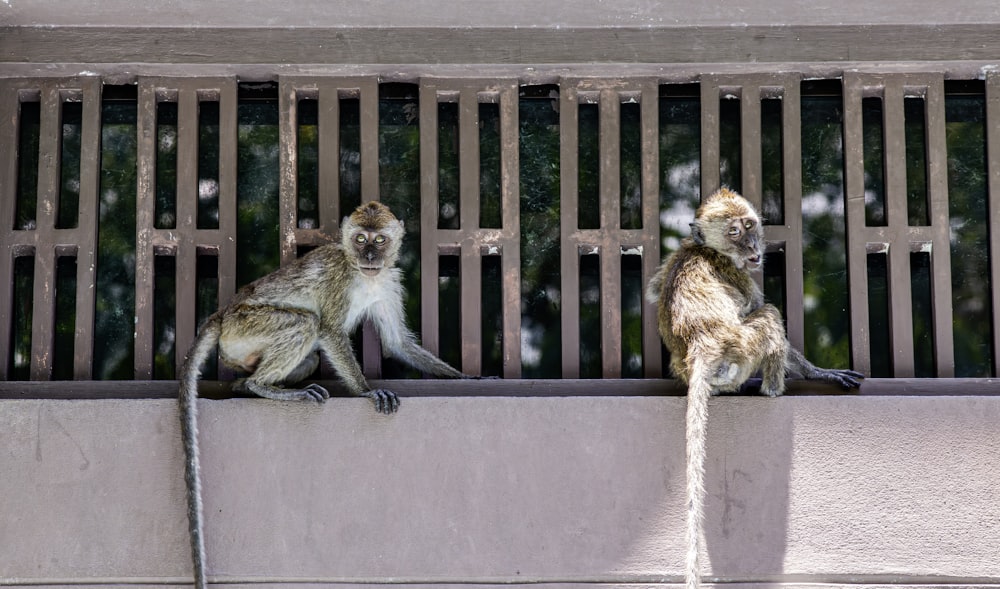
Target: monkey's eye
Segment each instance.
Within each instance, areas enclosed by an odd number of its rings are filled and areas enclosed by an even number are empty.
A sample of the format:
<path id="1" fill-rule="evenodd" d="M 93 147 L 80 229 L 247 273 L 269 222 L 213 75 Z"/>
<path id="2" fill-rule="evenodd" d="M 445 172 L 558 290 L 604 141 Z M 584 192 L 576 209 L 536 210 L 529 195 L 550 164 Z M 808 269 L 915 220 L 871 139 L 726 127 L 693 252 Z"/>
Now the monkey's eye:
<path id="1" fill-rule="evenodd" d="M 356 235 L 354 239 L 356 243 L 362 244 L 366 242 L 367 240 L 366 236 L 360 233 Z"/>
<path id="2" fill-rule="evenodd" d="M 752 230 L 754 226 L 754 221 L 752 220 L 746 220 L 744 224 L 745 228 L 749 230 Z"/>
<path id="3" fill-rule="evenodd" d="M 377 235 L 374 239 L 374 243 L 378 244 L 376 245 L 381 245 L 385 243 L 386 241 L 386 237 L 382 235 Z"/>
<path id="4" fill-rule="evenodd" d="M 729 236 L 738 236 L 740 233 L 740 228 L 734 225 L 729 228 L 728 233 Z"/>

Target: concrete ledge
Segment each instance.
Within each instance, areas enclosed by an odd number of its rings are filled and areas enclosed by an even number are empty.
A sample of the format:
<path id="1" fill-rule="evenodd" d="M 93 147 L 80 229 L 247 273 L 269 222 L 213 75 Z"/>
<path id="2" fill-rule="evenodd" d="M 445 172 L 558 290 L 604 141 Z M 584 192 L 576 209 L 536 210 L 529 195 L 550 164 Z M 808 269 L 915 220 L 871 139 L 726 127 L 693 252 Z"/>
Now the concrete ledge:
<path id="1" fill-rule="evenodd" d="M 0 63 L 46 63 L 335 64 L 467 64 L 492 64 L 643 63 L 660 64 L 725 63 L 751 64 L 801 62 L 985 61 L 993 64 L 1000 51 L 996 20 L 956 24 L 763 25 L 749 26 L 739 23 L 714 26 L 569 27 L 525 28 L 481 27 L 427 28 L 402 26 L 358 28 L 237 28 L 66 26 L 0 27 Z"/>
<path id="2" fill-rule="evenodd" d="M 683 523 L 683 397 L 594 397 L 550 398 L 463 397 L 407 398 L 396 416 L 375 415 L 366 399 L 334 399 L 323 406 L 240 399 L 200 402 L 209 574 L 216 581 L 256 586 L 284 583 L 487 584 L 667 584 L 680 581 Z M 1000 484 L 1000 397 L 728 397 L 713 399 L 710 409 L 706 573 L 732 587 L 848 583 L 1000 586 L 1000 510 L 995 493 Z M 0 585 L 131 584 L 185 584 L 190 574 L 182 483 L 182 463 L 175 402 L 168 400 L 0 400 L 0 425 L 6 441 L 0 453 Z"/>

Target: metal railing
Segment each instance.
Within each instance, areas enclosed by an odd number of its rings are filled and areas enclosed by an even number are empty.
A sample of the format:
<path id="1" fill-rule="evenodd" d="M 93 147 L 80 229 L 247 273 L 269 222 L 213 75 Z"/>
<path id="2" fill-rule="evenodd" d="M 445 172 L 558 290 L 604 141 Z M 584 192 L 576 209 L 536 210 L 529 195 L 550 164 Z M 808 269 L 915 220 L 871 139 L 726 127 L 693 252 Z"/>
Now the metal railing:
<path id="1" fill-rule="evenodd" d="M 688 201 L 738 177 L 738 189 L 768 215 L 769 271 L 761 278 L 769 295 L 778 292 L 792 345 L 819 351 L 811 296 L 805 257 L 822 246 L 805 239 L 814 178 L 802 162 L 817 127 L 804 124 L 804 100 L 815 84 L 794 73 L 702 74 L 695 84 L 667 84 L 655 78 L 562 78 L 549 92 L 558 123 L 556 222 L 550 228 L 558 250 L 557 324 L 557 378 L 623 377 L 623 363 L 636 362 L 639 377 L 660 377 L 664 366 L 653 306 L 623 294 L 623 262 L 638 272 L 643 286 L 686 223 L 667 214 L 675 199 L 664 185 L 672 172 L 661 163 L 668 121 L 661 120 L 661 106 L 681 87 L 697 110 L 697 188 Z M 1000 201 L 1000 77 L 991 73 L 975 93 L 983 108 L 981 144 L 986 219 L 976 218 L 986 249 L 981 299 L 956 305 L 956 226 L 971 209 L 949 209 L 949 124 L 945 73 L 845 73 L 829 102 L 842 130 L 834 140 L 842 151 L 841 209 L 821 218 L 841 225 L 843 267 L 827 286 L 844 298 L 846 361 L 863 372 L 885 376 L 993 376 L 1000 357 L 1000 325 L 996 324 L 1000 293 L 992 278 L 1000 275 L 1000 238 L 994 230 Z M 99 77 L 0 79 L 0 277 L 0 336 L 6 353 L 0 364 L 0 380 L 98 379 L 94 369 L 96 308 L 101 305 L 97 274 L 101 216 L 103 103 L 108 99 Z M 484 259 L 499 270 L 497 334 L 491 334 L 503 378 L 521 378 L 527 347 L 525 290 L 553 288 L 526 283 L 524 267 L 536 253 L 522 229 L 522 187 L 536 179 L 525 176 L 523 103 L 532 92 L 516 79 L 431 78 L 419 80 L 410 99 L 419 129 L 418 216 L 419 256 L 408 272 L 419 273 L 419 330 L 425 347 L 438 351 L 442 330 L 459 330 L 457 362 L 469 374 L 483 373 L 484 325 Z M 242 85 L 233 77 L 139 77 L 135 99 L 134 304 L 117 312 L 134 317 L 131 376 L 139 381 L 170 375 L 157 370 L 156 322 L 171 324 L 172 366 L 178 367 L 196 332 L 199 310 L 195 281 L 201 256 L 216 258 L 216 301 L 225 303 L 238 286 L 238 141 Z M 357 105 L 359 149 L 354 154 L 362 201 L 382 198 L 381 114 L 384 85 L 375 77 L 295 76 L 279 76 L 276 86 L 278 175 L 277 215 L 278 257 L 282 263 L 334 237 L 343 209 L 342 105 Z M 200 105 L 218 104 L 217 188 L 211 190 L 218 222 L 199 222 Z M 162 103 L 176 103 L 175 222 L 158 221 L 159 107 Z M 304 100 L 316 104 L 317 224 L 299 224 L 301 111 Z M 80 102 L 78 205 L 73 223 L 59 222 L 63 196 L 64 104 Z M 956 370 L 956 322 L 966 310 L 988 318 L 980 368 Z M 485 140 L 497 155 L 499 221 L 482 222 L 481 170 Z M 455 141 L 456 213 L 443 223 L 441 140 Z M 157 257 L 173 258 L 174 315 L 164 318 L 156 305 Z M 443 260 L 458 268 L 459 307 L 442 318 Z M 377 379 L 383 370 L 373 330 L 361 337 L 364 372 Z M 62 285 L 75 285 L 70 318 L 58 317 L 56 300 Z M 582 302 L 581 272 L 596 276 L 596 295 Z M 37 109 L 37 138 L 26 137 L 27 105 Z M 928 261 L 926 304 L 913 269 Z M 622 189 L 625 164 L 638 171 L 634 188 Z M 922 120 L 907 119 L 907 99 L 921 103 Z M 640 314 L 639 327 L 623 326 L 626 306 Z M 60 259 L 76 260 L 72 282 L 59 269 Z M 922 198 L 926 218 L 914 220 L 907 209 Z M 57 343 L 60 330 L 72 329 L 72 351 Z M 580 341 L 590 341 L 600 360 L 581 356 Z M 884 303 L 873 304 L 873 280 L 886 289 Z M 869 169 L 874 140 L 884 169 Z M 580 318 L 593 307 L 599 320 L 589 328 Z M 458 115 L 454 128 L 445 129 L 445 108 Z M 482 112 L 497 133 L 484 140 Z M 908 182 L 907 168 L 924 169 L 924 177 Z M 924 146 L 920 157 L 907 153 L 912 145 Z M 596 196 L 581 196 L 586 183 Z M 913 196 L 913 181 L 925 186 Z"/>

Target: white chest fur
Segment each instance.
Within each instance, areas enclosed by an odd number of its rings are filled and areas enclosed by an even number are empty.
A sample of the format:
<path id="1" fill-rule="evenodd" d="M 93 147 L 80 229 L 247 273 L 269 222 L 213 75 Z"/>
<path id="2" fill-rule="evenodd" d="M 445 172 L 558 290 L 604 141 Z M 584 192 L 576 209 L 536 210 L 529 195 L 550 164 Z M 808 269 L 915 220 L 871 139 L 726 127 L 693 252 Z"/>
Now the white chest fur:
<path id="1" fill-rule="evenodd" d="M 387 314 L 395 316 L 401 311 L 401 285 L 399 277 L 400 271 L 394 268 L 381 271 L 377 276 L 370 276 L 359 275 L 355 277 L 349 290 L 350 296 L 345 322 L 346 331 L 353 331 L 365 318 L 370 318 L 380 324 Z"/>

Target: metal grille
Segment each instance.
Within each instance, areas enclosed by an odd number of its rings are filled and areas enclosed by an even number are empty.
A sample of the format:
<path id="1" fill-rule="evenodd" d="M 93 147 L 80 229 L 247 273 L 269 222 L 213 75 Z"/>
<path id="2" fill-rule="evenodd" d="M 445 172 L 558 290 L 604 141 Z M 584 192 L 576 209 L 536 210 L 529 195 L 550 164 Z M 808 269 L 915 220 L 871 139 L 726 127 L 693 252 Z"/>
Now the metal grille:
<path id="1" fill-rule="evenodd" d="M 942 378 L 956 375 L 952 259 L 944 73 L 850 73 L 842 79 L 844 214 L 850 330 L 850 361 L 856 369 L 871 372 L 873 348 L 868 259 L 885 255 L 891 375 L 905 377 L 915 375 L 911 255 L 929 255 L 933 372 Z M 522 241 L 520 188 L 522 184 L 519 119 L 520 82 L 516 79 L 426 78 L 418 82 L 421 336 L 425 347 L 437 351 L 442 320 L 460 330 L 462 370 L 475 375 L 482 371 L 482 267 L 484 258 L 500 257 L 502 377 L 519 378 L 522 372 L 522 261 L 534 253 Z M 653 77 L 621 78 L 561 78 L 558 84 L 559 150 L 559 227 L 561 377 L 581 377 L 581 259 L 598 256 L 600 368 L 589 371 L 609 379 L 623 375 L 622 259 L 639 255 L 643 286 L 661 259 L 661 181 L 659 104 L 665 85 Z M 66 79 L 3 79 L 0 88 L 0 281 L 15 284 L 17 259 L 33 258 L 29 373 L 31 380 L 51 380 L 54 360 L 66 352 L 55 345 L 56 266 L 60 257 L 76 259 L 72 379 L 94 379 L 95 268 L 98 243 L 102 84 L 97 76 Z M 236 263 L 238 81 L 232 77 L 138 78 L 135 235 L 134 379 L 153 379 L 154 277 L 157 256 L 174 257 L 176 268 L 175 366 L 179 366 L 196 332 L 195 291 L 187 277 L 196 275 L 199 255 L 218 258 L 218 301 L 223 304 L 237 288 Z M 766 230 L 769 253 L 777 253 L 789 339 L 797 348 L 806 345 L 803 251 L 802 75 L 794 73 L 701 75 L 698 81 L 701 194 L 721 186 L 726 101 L 738 101 L 739 190 L 759 207 L 763 204 L 762 166 L 781 165 L 780 210 Z M 334 237 L 340 216 L 340 100 L 357 100 L 360 114 L 360 178 L 362 201 L 379 198 L 379 82 L 376 77 L 279 76 L 277 85 L 280 195 L 277 218 L 281 263 Z M 318 226 L 300 227 L 297 216 L 299 108 L 303 100 L 316 101 L 318 124 Z M 198 227 L 198 111 L 205 102 L 218 103 L 218 227 Z M 61 120 L 65 102 L 82 102 L 79 208 L 73 227 L 58 224 Z M 176 224 L 158 228 L 155 218 L 158 104 L 177 103 Z M 499 113 L 500 227 L 480 226 L 480 106 L 496 105 Z M 20 121 L 25 103 L 39 103 L 37 201 L 33 226 L 16 227 Z M 906 99 L 923 100 L 927 223 L 907 221 Z M 884 224 L 866 221 L 865 99 L 881 101 L 885 191 Z M 439 105 L 457 109 L 458 226 L 440 226 Z M 636 226 L 622 226 L 621 146 L 623 105 L 639 108 L 640 196 Z M 581 229 L 579 116 L 583 108 L 597 112 L 598 193 L 596 223 Z M 985 81 L 985 151 L 990 229 L 1000 208 L 1000 77 L 991 73 Z M 641 374 L 648 378 L 661 377 L 663 362 L 653 306 L 642 303 Z M 461 298 L 459 318 L 441 318 L 439 308 L 440 259 L 457 256 Z M 762 153 L 763 101 L 780 101 L 780 162 L 769 162 Z M 14 342 L 17 310 L 27 305 L 10 285 L 0 292 L 0 342 Z M 367 327 L 361 341 L 365 374 L 378 378 L 382 369 L 374 331 Z M 1000 238 L 990 230 L 987 286 L 1000 274 Z M 1000 362 L 1000 326 L 991 312 L 990 363 Z M 0 380 L 13 379 L 18 359 L 12 345 L 0 364 Z M 993 310 L 1000 305 L 1000 289 L 992 287 L 986 300 Z"/>

